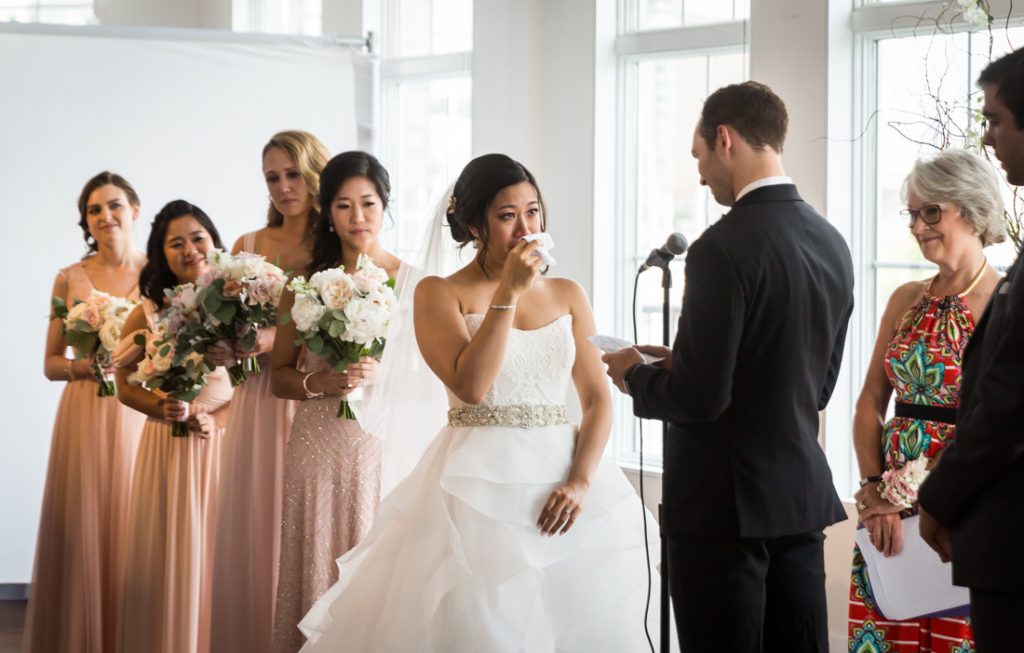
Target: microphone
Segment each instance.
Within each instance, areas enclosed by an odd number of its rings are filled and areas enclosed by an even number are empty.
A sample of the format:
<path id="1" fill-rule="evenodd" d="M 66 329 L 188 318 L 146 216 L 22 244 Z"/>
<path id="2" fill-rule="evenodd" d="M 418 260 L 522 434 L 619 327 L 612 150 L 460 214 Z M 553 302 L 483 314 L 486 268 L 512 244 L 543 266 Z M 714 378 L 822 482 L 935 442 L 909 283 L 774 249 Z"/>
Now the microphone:
<path id="1" fill-rule="evenodd" d="M 654 267 L 666 268 L 669 262 L 676 256 L 683 254 L 688 247 L 688 242 L 683 234 L 677 232 L 670 234 L 663 246 L 652 250 L 643 264 L 639 267 L 639 273 Z"/>

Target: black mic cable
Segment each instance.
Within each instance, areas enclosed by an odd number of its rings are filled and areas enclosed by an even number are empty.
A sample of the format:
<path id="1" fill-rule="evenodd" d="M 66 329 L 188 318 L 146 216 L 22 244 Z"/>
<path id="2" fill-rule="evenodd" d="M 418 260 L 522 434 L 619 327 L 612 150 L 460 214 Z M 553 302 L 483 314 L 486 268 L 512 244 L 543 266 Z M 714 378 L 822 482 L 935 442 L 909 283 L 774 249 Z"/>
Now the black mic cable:
<path id="1" fill-rule="evenodd" d="M 641 507 L 646 561 L 647 583 L 644 616 L 644 630 L 651 652 L 656 653 L 648 625 L 652 588 L 652 571 L 648 533 L 643 470 L 643 420 L 638 417 L 639 435 L 639 466 L 638 475 L 639 495 L 641 499 Z M 638 341 L 637 310 L 637 294 L 640 275 L 646 268 L 642 267 L 635 273 L 632 300 L 632 320 L 634 343 Z"/>

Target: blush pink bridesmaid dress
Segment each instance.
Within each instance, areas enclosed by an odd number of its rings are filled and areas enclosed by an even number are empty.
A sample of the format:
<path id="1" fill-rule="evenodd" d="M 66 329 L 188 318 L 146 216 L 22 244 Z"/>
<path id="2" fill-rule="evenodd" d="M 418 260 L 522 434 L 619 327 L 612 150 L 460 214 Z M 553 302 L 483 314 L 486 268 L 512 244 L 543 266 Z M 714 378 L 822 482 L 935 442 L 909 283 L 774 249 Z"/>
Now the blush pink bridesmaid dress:
<path id="1" fill-rule="evenodd" d="M 270 653 L 281 541 L 282 489 L 286 445 L 297 405 L 295 401 L 278 399 L 271 393 L 269 353 L 259 357 L 261 371 L 235 389 L 222 446 L 221 486 L 214 567 L 211 643 L 212 651 L 244 651 L 248 653 Z M 251 233 L 243 236 L 243 251 L 255 251 L 255 236 Z"/>
<path id="2" fill-rule="evenodd" d="M 55 421 L 43 499 L 32 584 L 23 637 L 23 650 L 27 653 L 98 653 L 112 649 L 126 538 L 127 516 L 133 465 L 146 416 L 121 404 L 116 397 L 97 397 L 98 383 L 90 378 L 67 382 L 61 397 Z M 67 305 L 88 297 L 94 287 L 81 261 L 59 271 L 67 286 Z M 138 300 L 137 285 L 130 298 Z"/>
<path id="3" fill-rule="evenodd" d="M 146 421 L 135 466 L 129 514 L 129 532 L 124 583 L 119 614 L 117 650 L 124 653 L 205 653 L 209 650 L 212 574 L 211 565 L 214 544 L 219 467 L 224 430 L 220 429 L 207 439 L 193 435 L 172 437 L 170 422 L 149 417 Z M 232 390 L 226 369 L 219 367 L 208 376 L 207 384 L 192 403 L 195 409 L 213 412 L 231 401 Z M 155 311 L 151 302 L 145 300 L 148 321 L 155 319 Z"/>

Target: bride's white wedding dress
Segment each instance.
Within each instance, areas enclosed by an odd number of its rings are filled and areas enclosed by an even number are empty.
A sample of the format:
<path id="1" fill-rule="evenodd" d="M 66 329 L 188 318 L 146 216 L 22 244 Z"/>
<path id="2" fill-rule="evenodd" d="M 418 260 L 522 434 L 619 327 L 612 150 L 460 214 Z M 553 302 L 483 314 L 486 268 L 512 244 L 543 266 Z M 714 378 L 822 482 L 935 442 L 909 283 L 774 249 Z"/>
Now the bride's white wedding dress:
<path id="1" fill-rule="evenodd" d="M 340 579 L 314 606 L 298 626 L 308 638 L 302 652 L 437 652 L 552 651 L 623 652 L 648 650 L 643 625 L 647 581 L 641 504 L 632 486 L 611 460 L 602 460 L 594 475 L 584 508 L 573 528 L 564 535 L 542 536 L 535 522 L 551 492 L 567 479 L 578 429 L 567 421 L 564 404 L 575 356 L 571 316 L 565 315 L 536 330 L 513 330 L 498 377 L 480 405 L 467 405 L 450 394 L 449 425 L 439 433 L 416 468 L 381 504 L 376 522 L 363 542 L 339 560 Z M 652 564 L 656 564 L 657 531 L 648 514 Z M 475 333 L 484 316 L 465 315 L 470 331 Z M 653 606 L 651 632 L 657 628 Z"/>

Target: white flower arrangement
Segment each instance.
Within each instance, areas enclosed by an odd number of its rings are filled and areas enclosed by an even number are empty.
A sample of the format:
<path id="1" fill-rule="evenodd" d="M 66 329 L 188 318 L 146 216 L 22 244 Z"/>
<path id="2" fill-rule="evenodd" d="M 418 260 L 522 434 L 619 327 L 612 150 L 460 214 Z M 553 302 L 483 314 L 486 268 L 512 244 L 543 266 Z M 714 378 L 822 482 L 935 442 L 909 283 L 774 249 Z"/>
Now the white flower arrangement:
<path id="1" fill-rule="evenodd" d="M 988 27 L 993 19 L 988 4 L 987 0 L 955 0 L 955 4 L 958 8 L 961 16 L 965 22 L 969 23 L 973 28 L 981 28 Z"/>
<path id="2" fill-rule="evenodd" d="M 363 356 L 381 357 L 391 316 L 395 304 L 394 281 L 368 257 L 360 255 L 355 271 L 350 274 L 342 267 L 325 270 L 313 274 L 308 281 L 302 276 L 295 277 L 287 286 L 295 293 L 295 301 L 290 313 L 282 317 L 282 322 L 294 321 L 297 333 L 296 345 L 305 345 L 309 351 L 328 361 L 333 372 L 340 373 Z M 347 401 L 342 399 L 337 416 L 352 419 L 354 415 Z"/>

